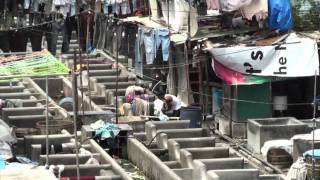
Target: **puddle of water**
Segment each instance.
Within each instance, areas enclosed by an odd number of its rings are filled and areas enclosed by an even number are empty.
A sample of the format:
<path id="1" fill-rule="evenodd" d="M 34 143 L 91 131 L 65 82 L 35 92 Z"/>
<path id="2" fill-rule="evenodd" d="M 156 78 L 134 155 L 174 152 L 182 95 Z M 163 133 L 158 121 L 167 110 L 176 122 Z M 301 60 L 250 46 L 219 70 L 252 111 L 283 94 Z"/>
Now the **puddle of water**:
<path id="1" fill-rule="evenodd" d="M 137 167 L 129 161 L 124 159 L 121 159 L 119 162 L 120 165 L 130 176 L 131 177 L 135 180 L 149 180 L 138 167 Z"/>

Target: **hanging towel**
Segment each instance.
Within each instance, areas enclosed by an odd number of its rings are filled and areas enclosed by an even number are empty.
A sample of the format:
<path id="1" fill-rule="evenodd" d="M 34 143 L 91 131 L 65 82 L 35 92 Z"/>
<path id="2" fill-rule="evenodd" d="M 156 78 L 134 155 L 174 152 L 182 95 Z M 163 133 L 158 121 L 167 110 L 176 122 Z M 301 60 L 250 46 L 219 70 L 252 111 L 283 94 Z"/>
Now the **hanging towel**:
<path id="1" fill-rule="evenodd" d="M 220 7 L 222 11 L 230 12 L 235 11 L 245 6 L 249 5 L 252 1 L 253 0 L 220 0 Z"/>

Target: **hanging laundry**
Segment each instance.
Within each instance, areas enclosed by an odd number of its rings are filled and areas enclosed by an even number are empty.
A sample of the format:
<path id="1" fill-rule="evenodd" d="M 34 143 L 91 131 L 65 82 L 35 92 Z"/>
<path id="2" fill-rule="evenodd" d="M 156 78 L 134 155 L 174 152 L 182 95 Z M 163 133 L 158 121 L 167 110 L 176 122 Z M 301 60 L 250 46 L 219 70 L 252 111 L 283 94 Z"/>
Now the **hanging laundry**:
<path id="1" fill-rule="evenodd" d="M 294 24 L 293 20 L 293 16 L 292 11 L 290 0 L 268 0 L 269 10 L 269 15 L 268 13 L 269 19 L 269 28 L 275 30 L 273 29 L 280 30 L 281 32 L 285 32 L 288 31 L 292 29 Z"/>
<path id="2" fill-rule="evenodd" d="M 68 17 L 67 16 L 68 9 L 66 1 L 68 0 L 53 0 L 52 3 L 52 11 L 55 11 L 56 10 L 62 14 L 63 14 L 64 18 Z"/>
<path id="3" fill-rule="evenodd" d="M 210 10 L 220 10 L 220 0 L 209 0 L 205 1 L 207 2 L 207 9 Z"/>
<path id="4" fill-rule="evenodd" d="M 142 64 L 141 50 L 140 46 L 141 47 L 143 44 L 145 49 L 146 55 L 146 60 L 147 64 L 153 64 L 154 58 L 155 60 L 155 56 L 156 50 L 155 52 L 156 47 L 155 42 L 155 34 L 154 30 L 150 28 L 146 28 L 141 26 L 138 31 L 138 35 L 136 47 L 136 60 Z"/>
<path id="5" fill-rule="evenodd" d="M 103 3 L 103 11 L 105 15 L 108 15 L 109 14 L 109 10 L 110 0 L 105 0 L 101 3 Z"/>
<path id="6" fill-rule="evenodd" d="M 32 4 L 32 0 L 24 0 L 24 8 L 25 10 L 29 10 L 31 8 Z"/>
<path id="7" fill-rule="evenodd" d="M 117 1 L 118 0 L 111 0 L 110 5 L 111 3 L 112 9 L 112 14 L 117 14 L 117 16 L 120 12 L 120 7 Z"/>
<path id="8" fill-rule="evenodd" d="M 188 22 L 189 17 L 189 13 L 191 15 L 190 18 L 190 36 L 192 37 L 196 34 L 198 30 L 197 9 L 193 7 L 189 7 L 189 3 L 183 0 L 175 0 L 174 2 L 170 1 L 168 5 L 167 2 L 162 2 L 162 13 L 167 24 L 169 24 L 174 30 L 178 32 L 181 31 L 188 31 L 189 21 Z M 168 16 L 168 10 L 169 12 L 169 19 Z"/>
<path id="9" fill-rule="evenodd" d="M 134 15 L 137 10 L 137 0 L 129 0 L 129 4 L 133 5 L 132 6 L 132 14 Z"/>
<path id="10" fill-rule="evenodd" d="M 127 15 L 131 14 L 131 12 L 130 5 L 128 0 L 123 0 L 125 1 L 122 1 L 120 5 L 121 7 L 121 11 L 122 15 Z"/>
<path id="11" fill-rule="evenodd" d="M 80 17 L 80 39 L 81 47 L 83 51 L 88 51 L 86 50 L 93 48 L 91 47 L 93 44 L 94 28 L 94 19 L 95 13 L 91 11 L 87 11 L 85 12 L 81 12 Z"/>
<path id="12" fill-rule="evenodd" d="M 72 16 L 76 15 L 77 12 L 75 11 L 77 11 L 76 0 L 66 0 L 67 9 L 67 13 L 68 12 L 70 16 Z"/>
<path id="13" fill-rule="evenodd" d="M 249 5 L 252 1 L 253 0 L 220 0 L 220 6 L 222 11 L 230 12 L 235 11 L 245 6 Z"/>
<path id="14" fill-rule="evenodd" d="M 220 12 L 220 0 L 206 0 L 207 6 L 207 14 L 210 15 L 218 15 L 220 14 L 219 10 Z"/>
<path id="15" fill-rule="evenodd" d="M 64 20 L 63 16 L 60 12 L 56 11 L 52 11 L 54 12 L 51 12 L 47 20 L 48 21 L 55 21 L 50 24 L 47 25 L 47 30 L 45 34 L 46 35 L 47 45 L 48 50 L 50 51 L 52 55 L 56 55 L 56 51 L 58 38 L 59 32 L 60 34 L 63 30 L 64 24 Z"/>
<path id="16" fill-rule="evenodd" d="M 23 29 L 16 29 L 18 30 L 14 30 L 10 31 L 10 50 L 13 52 L 25 52 L 27 47 L 28 38 L 27 35 L 27 31 Z M 26 19 L 24 16 L 23 10 L 21 9 L 19 9 L 17 17 L 14 18 L 14 24 L 12 24 L 12 27 L 17 28 L 21 28 L 26 26 Z"/>
<path id="17" fill-rule="evenodd" d="M 166 29 L 157 29 L 156 28 L 155 33 L 156 49 L 158 50 L 160 47 L 161 44 L 162 51 L 163 61 L 167 62 L 169 60 L 170 44 L 170 32 Z"/>
<path id="18" fill-rule="evenodd" d="M 101 49 L 105 48 L 101 45 L 104 44 L 105 36 L 106 33 L 104 32 L 106 31 L 105 16 L 103 13 L 95 13 L 95 20 L 94 35 L 93 44 L 95 48 Z"/>
<path id="19" fill-rule="evenodd" d="M 150 113 L 149 102 L 146 101 L 140 98 L 134 98 L 134 100 L 132 102 L 132 111 L 134 116 L 139 116 L 143 115 L 148 116 Z"/>
<path id="20" fill-rule="evenodd" d="M 253 0 L 249 5 L 245 6 L 241 9 L 241 11 L 243 15 L 243 17 L 249 20 L 252 20 L 252 17 L 255 16 L 256 16 L 256 20 L 259 21 L 266 19 L 268 15 L 268 0 Z"/>
<path id="21" fill-rule="evenodd" d="M 42 47 L 42 38 L 44 33 L 43 32 L 48 30 L 45 26 L 47 25 L 39 25 L 46 21 L 45 9 L 44 8 L 47 3 L 48 3 L 47 0 L 33 0 L 30 6 L 30 7 L 31 8 L 24 12 L 22 12 L 24 18 L 26 22 L 26 26 L 32 26 L 34 27 L 27 28 L 26 31 L 27 41 L 29 38 L 31 43 L 32 49 L 32 51 L 41 51 Z M 23 5 L 25 1 L 22 0 L 18 2 L 17 7 L 17 14 L 19 17 L 20 11 L 23 11 Z M 27 21 L 26 15 L 30 16 L 29 17 L 28 22 Z"/>
<path id="22" fill-rule="evenodd" d="M 134 96 L 143 94 L 145 90 L 145 89 L 139 86 L 134 85 L 132 86 L 127 87 L 127 88 L 125 92 L 125 96 L 129 96 L 130 95 L 134 97 Z"/>
<path id="23" fill-rule="evenodd" d="M 67 16 L 65 20 L 63 31 L 63 42 L 61 51 L 66 54 L 69 50 L 69 45 L 71 40 L 72 32 L 75 31 L 78 35 L 78 26 L 77 17 L 75 16 L 76 12 L 76 0 L 66 0 L 66 8 Z"/>

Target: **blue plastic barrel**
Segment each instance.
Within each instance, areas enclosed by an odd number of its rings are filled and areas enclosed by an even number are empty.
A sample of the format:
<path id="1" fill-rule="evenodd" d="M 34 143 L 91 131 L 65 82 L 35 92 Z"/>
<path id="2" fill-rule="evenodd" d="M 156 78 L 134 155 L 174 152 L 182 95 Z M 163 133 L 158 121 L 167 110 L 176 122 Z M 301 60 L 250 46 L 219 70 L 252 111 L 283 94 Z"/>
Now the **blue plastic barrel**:
<path id="1" fill-rule="evenodd" d="M 221 108 L 223 103 L 223 91 L 220 89 L 216 89 L 213 93 L 214 102 L 216 102 L 219 108 Z"/>
<path id="2" fill-rule="evenodd" d="M 190 127 L 193 128 L 199 128 L 201 127 L 202 119 L 202 109 L 199 107 L 193 106 L 191 107 L 182 107 L 180 110 L 180 118 L 183 120 L 190 120 Z"/>

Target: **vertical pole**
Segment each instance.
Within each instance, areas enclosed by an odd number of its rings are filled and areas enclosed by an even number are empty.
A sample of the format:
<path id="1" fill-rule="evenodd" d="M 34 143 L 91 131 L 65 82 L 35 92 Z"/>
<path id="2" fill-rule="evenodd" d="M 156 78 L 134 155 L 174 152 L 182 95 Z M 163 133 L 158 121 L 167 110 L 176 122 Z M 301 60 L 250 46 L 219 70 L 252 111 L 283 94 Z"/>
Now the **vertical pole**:
<path id="1" fill-rule="evenodd" d="M 233 108 L 237 109 L 238 109 L 239 105 L 238 103 L 241 101 L 238 101 L 239 97 L 238 90 L 238 73 L 236 73 L 236 82 L 234 96 L 235 94 L 235 101 L 231 101 L 232 105 L 234 102 L 234 104 Z M 232 117 L 230 120 L 229 129 L 230 127 L 230 135 L 232 138 L 232 124 L 233 120 L 237 120 L 239 116 L 238 115 L 238 111 L 236 110 L 234 111 L 232 108 L 231 114 L 232 114 L 231 118 Z M 234 113 L 235 112 L 235 115 L 233 115 L 233 111 Z"/>
<path id="2" fill-rule="evenodd" d="M 212 92 L 210 88 L 209 87 L 209 82 L 208 78 L 209 80 L 208 70 L 207 57 L 206 57 L 204 65 L 205 71 L 205 75 L 206 81 L 205 79 L 206 86 L 205 90 L 207 91 L 205 92 L 210 92 L 207 94 L 212 94 Z M 208 111 L 208 106 L 209 96 L 205 96 L 205 111 L 204 111 L 207 115 Z M 201 47 L 200 48 L 201 50 Z"/>
<path id="3" fill-rule="evenodd" d="M 79 12 L 78 16 L 77 25 L 77 41 L 79 46 L 78 47 L 79 56 L 80 60 L 80 69 L 83 69 L 82 68 L 81 60 L 82 56 L 82 45 L 83 39 L 81 39 L 86 37 L 81 37 L 81 19 L 80 6 L 82 5 L 81 0 L 76 0 L 77 8 L 78 12 Z M 83 93 L 83 89 L 82 89 L 81 89 L 82 96 L 82 112 L 84 115 L 84 104 Z M 76 48 L 74 51 L 74 70 L 76 69 Z M 78 100 L 77 98 L 76 101 L 76 106 L 74 106 L 74 111 L 75 109 L 77 114 L 78 112 Z M 81 77 L 80 76 L 81 81 L 81 87 L 82 88 L 82 76 L 80 73 Z M 75 83 L 75 87 L 77 90 L 77 83 Z M 77 95 L 76 97 L 76 98 L 79 96 Z M 76 114 L 73 115 L 76 116 Z M 80 71 L 81 74 L 81 70 Z M 74 78 L 73 76 L 72 78 Z M 89 76 L 89 73 L 88 74 Z M 76 76 L 75 77 L 76 79 Z M 77 91 L 76 93 L 77 94 Z M 91 104 L 90 105 L 91 107 Z M 78 172 L 78 169 L 77 170 Z"/>
<path id="4" fill-rule="evenodd" d="M 152 8 L 151 10 L 152 6 L 151 8 L 151 2 L 150 1 L 152 0 L 150 0 L 146 3 L 149 5 L 149 21 L 151 19 L 152 15 Z M 137 4 L 137 3 L 136 2 L 136 4 Z M 157 16 L 158 18 L 158 15 Z"/>
<path id="5" fill-rule="evenodd" d="M 204 95 L 203 90 L 204 92 L 203 85 L 203 75 L 202 71 L 203 67 L 202 65 L 202 61 L 201 57 L 202 58 L 200 49 L 200 45 L 199 44 L 197 45 L 198 47 L 199 52 L 198 50 L 199 55 L 198 58 L 194 59 L 199 62 L 197 63 L 198 67 L 197 66 L 198 70 L 199 82 L 199 99 L 201 109 L 202 107 L 202 112 L 204 115 Z M 196 57 L 198 56 L 193 56 Z"/>
<path id="6" fill-rule="evenodd" d="M 188 97 L 188 105 L 190 101 L 190 96 L 192 96 L 194 95 L 191 89 L 190 80 L 189 67 L 189 63 L 188 48 L 187 46 L 189 45 L 187 43 L 189 42 L 185 42 L 184 45 L 184 55 L 186 62 L 185 66 L 186 72 L 187 88 L 188 95 L 189 94 L 191 95 L 189 96 Z"/>
<path id="7" fill-rule="evenodd" d="M 90 76 L 90 71 L 89 73 L 90 65 L 88 59 L 87 61 L 87 73 L 88 81 L 87 79 L 88 83 L 88 89 L 89 103 L 89 108 L 90 112 L 92 109 L 92 105 L 91 102 L 92 104 L 91 95 L 91 91 Z"/>
<path id="8" fill-rule="evenodd" d="M 315 132 L 314 132 L 316 128 L 316 108 L 317 104 L 316 102 L 317 86 L 317 70 L 315 71 L 314 82 L 314 95 L 313 99 L 314 97 L 313 104 L 313 130 L 312 137 L 313 135 L 312 140 L 312 179 L 315 179 L 315 162 L 314 151 L 315 145 L 314 147 L 315 139 Z"/>
<path id="9" fill-rule="evenodd" d="M 48 93 L 49 89 L 48 88 L 48 76 L 46 76 L 46 167 L 49 168 L 49 115 L 48 108 L 49 110 L 48 105 L 49 105 L 48 98 L 49 100 L 48 95 L 49 97 Z"/>
<path id="10" fill-rule="evenodd" d="M 4 8 L 4 19 L 6 20 L 7 6 L 7 0 L 5 0 L 4 3 L 5 3 Z M 7 28 L 5 24 L 4 26 L 5 30 L 8 30 L 5 28 Z"/>
<path id="11" fill-rule="evenodd" d="M 77 180 L 80 180 L 79 160 L 79 154 L 78 141 L 77 130 L 78 108 L 78 98 L 77 83 L 76 66 L 76 51 L 74 51 L 74 63 L 73 61 L 74 67 L 72 73 L 72 81 L 73 99 L 73 112 L 74 116 L 73 117 L 75 142 L 76 156 L 76 164 Z"/>
<path id="12" fill-rule="evenodd" d="M 80 82 L 81 98 L 81 105 L 82 115 L 84 115 L 84 110 L 85 112 L 84 105 L 84 91 L 83 82 L 82 69 L 82 65 L 83 67 L 81 52 L 80 53 L 79 59 L 80 71 L 79 73 L 80 77 L 79 75 Z"/>
<path id="13" fill-rule="evenodd" d="M 168 12 L 167 11 L 168 23 L 168 31 L 170 28 L 170 24 L 169 20 L 170 12 L 169 7 L 170 9 L 169 2 L 171 1 L 167 0 L 167 4 L 168 8 L 167 6 Z"/>
<path id="14" fill-rule="evenodd" d="M 116 107 L 116 124 L 118 124 L 118 89 L 119 73 L 119 31 L 117 31 L 116 34 L 116 50 L 117 48 L 116 53 L 116 93 L 115 91 L 116 101 L 115 105 Z M 122 30 L 122 23 L 120 26 L 120 30 Z"/>
<path id="15" fill-rule="evenodd" d="M 129 38 L 130 40 L 130 34 L 128 30 L 128 27 L 126 30 L 126 35 L 125 33 L 127 40 L 127 55 L 128 69 L 129 67 L 129 60 L 130 56 L 129 58 L 130 54 L 130 43 Z M 133 59 L 131 59 L 131 64 L 130 62 L 131 66 L 130 68 L 132 68 L 132 65 Z M 130 24 L 129 23 L 130 26 L 129 27 L 132 25 Z"/>
<path id="16" fill-rule="evenodd" d="M 79 46 L 78 51 L 81 52 L 81 47 L 82 49 L 81 44 L 81 37 L 80 28 L 81 22 L 80 24 L 81 14 L 78 15 L 77 26 L 77 38 L 78 44 Z M 80 5 L 80 0 L 77 0 L 77 8 L 79 13 L 80 7 L 79 7 Z"/>
<path id="17" fill-rule="evenodd" d="M 189 6 L 188 17 L 188 35 L 190 39 L 191 37 L 191 0 L 188 1 Z"/>

